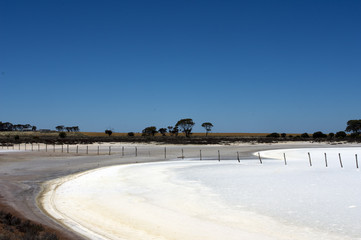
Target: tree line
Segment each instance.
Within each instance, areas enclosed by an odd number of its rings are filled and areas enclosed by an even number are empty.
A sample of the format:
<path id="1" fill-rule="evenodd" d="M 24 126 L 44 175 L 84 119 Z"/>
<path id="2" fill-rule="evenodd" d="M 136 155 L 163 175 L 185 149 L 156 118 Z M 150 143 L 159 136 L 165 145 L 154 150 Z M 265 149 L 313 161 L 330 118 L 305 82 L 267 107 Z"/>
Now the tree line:
<path id="1" fill-rule="evenodd" d="M 37 127 L 29 124 L 15 124 L 8 122 L 4 122 L 4 123 L 0 121 L 0 131 L 36 131 L 37 129 Z"/>
<path id="2" fill-rule="evenodd" d="M 73 132 L 79 132 L 80 130 L 78 126 L 66 127 L 64 125 L 60 125 L 55 127 L 58 132 L 64 132 L 62 131 Z"/>

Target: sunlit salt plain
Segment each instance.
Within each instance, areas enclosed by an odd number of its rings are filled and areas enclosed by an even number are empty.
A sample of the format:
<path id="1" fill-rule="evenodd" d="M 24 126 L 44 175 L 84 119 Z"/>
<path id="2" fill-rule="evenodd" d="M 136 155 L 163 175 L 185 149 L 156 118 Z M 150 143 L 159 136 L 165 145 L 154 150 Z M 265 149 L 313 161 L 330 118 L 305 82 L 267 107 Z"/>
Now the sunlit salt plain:
<path id="1" fill-rule="evenodd" d="M 257 159 L 247 160 L 207 161 L 191 160 L 125 165 L 103 168 L 49 182 L 40 201 L 46 212 L 58 221 L 90 239 L 208 239 L 313 239 L 361 239 L 361 173 L 356 167 L 356 154 L 361 157 L 361 148 L 311 148 L 303 149 L 273 150 L 261 152 L 262 164 Z M 327 168 L 324 153 L 327 154 Z M 339 152 L 343 167 L 341 168 Z M 311 167 L 308 152 L 311 158 Z"/>

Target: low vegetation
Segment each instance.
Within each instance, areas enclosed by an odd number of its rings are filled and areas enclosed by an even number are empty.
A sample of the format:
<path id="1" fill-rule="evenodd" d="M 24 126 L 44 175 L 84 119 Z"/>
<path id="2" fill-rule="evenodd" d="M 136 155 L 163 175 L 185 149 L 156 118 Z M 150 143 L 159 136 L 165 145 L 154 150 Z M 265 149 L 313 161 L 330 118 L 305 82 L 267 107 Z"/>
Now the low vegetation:
<path id="1" fill-rule="evenodd" d="M 14 215 L 10 213 L 0 210 L 0 240 L 16 240 L 20 239 L 25 240 L 59 240 L 58 236 L 54 233 L 44 228 L 42 225 L 34 223 L 28 220 L 25 220 Z"/>

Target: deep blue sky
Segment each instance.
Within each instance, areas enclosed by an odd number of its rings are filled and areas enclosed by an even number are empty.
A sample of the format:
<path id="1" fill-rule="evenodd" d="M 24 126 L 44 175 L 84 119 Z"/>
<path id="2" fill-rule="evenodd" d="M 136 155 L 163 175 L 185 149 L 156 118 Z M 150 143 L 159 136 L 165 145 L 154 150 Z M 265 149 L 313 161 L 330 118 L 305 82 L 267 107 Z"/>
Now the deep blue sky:
<path id="1" fill-rule="evenodd" d="M 60 124 L 68 126 L 79 125 L 82 131 L 103 131 L 108 127 L 120 132 L 140 131 L 147 126 L 165 127 L 174 124 L 181 118 L 193 118 L 196 123 L 195 131 L 203 131 L 199 124 L 206 121 L 214 123 L 214 132 L 312 132 L 316 131 L 333 132 L 345 129 L 347 120 L 361 118 L 361 0 L 287 1 L 252 0 L 246 1 L 100 1 L 53 0 L 35 1 L 0 0 L 0 121 L 31 124 L 43 128 L 53 128 Z"/>

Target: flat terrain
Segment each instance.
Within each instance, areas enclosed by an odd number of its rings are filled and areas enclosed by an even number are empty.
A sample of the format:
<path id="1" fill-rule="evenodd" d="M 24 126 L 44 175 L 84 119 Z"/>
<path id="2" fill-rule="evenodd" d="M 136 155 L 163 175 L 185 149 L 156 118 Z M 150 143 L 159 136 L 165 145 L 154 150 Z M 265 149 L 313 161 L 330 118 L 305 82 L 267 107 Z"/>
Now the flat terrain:
<path id="1" fill-rule="evenodd" d="M 20 151 L 0 152 L 0 202 L 14 211 L 21 213 L 22 216 L 35 222 L 45 225 L 63 233 L 64 238 L 73 239 L 84 239 L 46 215 L 39 207 L 37 203 L 38 197 L 43 189 L 43 184 L 50 180 L 69 175 L 105 166 L 133 163 L 172 160 L 184 158 L 200 158 L 200 153 L 203 159 L 214 160 L 218 160 L 218 150 L 221 154 L 221 160 L 235 160 L 238 152 L 240 159 L 257 159 L 252 153 L 263 150 L 274 149 L 309 147 L 333 147 L 329 144 L 319 143 L 291 143 L 269 144 L 242 144 L 220 145 L 171 145 L 149 144 L 133 144 L 108 143 L 104 144 L 82 145 L 78 146 L 78 153 L 76 153 L 76 146 L 70 146 L 69 153 L 59 146 L 45 150 L 45 145 L 39 145 L 39 151 L 31 151 L 28 144 L 27 151 L 24 151 L 25 146 L 20 144 Z M 109 155 L 109 146 L 111 146 L 111 151 Z M 100 150 L 98 156 L 98 146 Z M 346 144 L 337 146 L 346 146 Z M 6 147 L 3 151 L 7 151 Z"/>

